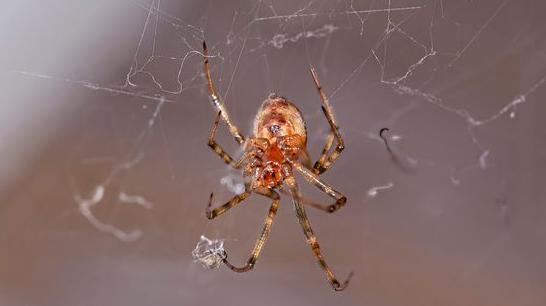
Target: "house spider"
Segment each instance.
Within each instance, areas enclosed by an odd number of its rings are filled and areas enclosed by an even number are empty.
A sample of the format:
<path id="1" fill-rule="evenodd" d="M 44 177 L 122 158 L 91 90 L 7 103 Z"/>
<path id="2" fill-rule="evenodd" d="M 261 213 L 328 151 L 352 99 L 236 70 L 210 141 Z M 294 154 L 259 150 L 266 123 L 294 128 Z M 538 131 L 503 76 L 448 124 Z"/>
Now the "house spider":
<path id="1" fill-rule="evenodd" d="M 280 198 L 276 189 L 291 195 L 297 217 L 309 244 L 318 262 L 327 275 L 330 284 L 336 292 L 347 288 L 352 272 L 342 284 L 338 281 L 324 259 L 315 235 L 302 204 L 306 204 L 331 214 L 346 205 L 346 197 L 320 179 L 319 175 L 328 170 L 344 149 L 344 143 L 334 119 L 328 100 L 320 84 L 315 70 L 311 68 L 311 74 L 322 101 L 322 110 L 330 126 L 330 130 L 320 157 L 312 168 L 306 146 L 307 136 L 305 122 L 299 109 L 292 103 L 283 97 L 272 94 L 264 101 L 254 120 L 253 136 L 246 139 L 232 122 L 223 102 L 217 93 L 211 78 L 207 46 L 203 41 L 204 67 L 210 96 L 213 104 L 218 112 L 208 139 L 208 146 L 229 165 L 236 169 L 242 169 L 245 185 L 245 191 L 236 195 L 224 205 L 212 209 L 212 192 L 206 210 L 207 219 L 214 219 L 246 199 L 254 192 L 271 199 L 272 203 L 261 233 L 246 264 L 241 267 L 235 266 L 228 261 L 226 253 L 222 261 L 227 267 L 236 272 L 247 272 L 253 268 L 265 243 L 278 208 Z M 334 204 L 324 205 L 311 202 L 301 197 L 292 169 L 300 173 L 307 181 L 335 199 Z M 244 149 L 244 155 L 236 161 L 215 142 L 215 135 L 220 119 L 226 123 L 231 134 Z M 329 155 L 335 138 L 337 145 Z M 288 191 L 283 189 L 283 183 L 287 186 Z"/>

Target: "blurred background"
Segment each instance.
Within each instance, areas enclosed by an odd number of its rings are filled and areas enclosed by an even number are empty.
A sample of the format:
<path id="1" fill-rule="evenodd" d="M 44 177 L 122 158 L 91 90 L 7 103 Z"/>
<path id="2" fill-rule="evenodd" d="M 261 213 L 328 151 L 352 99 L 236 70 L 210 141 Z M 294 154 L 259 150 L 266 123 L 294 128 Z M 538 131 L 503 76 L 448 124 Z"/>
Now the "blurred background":
<path id="1" fill-rule="evenodd" d="M 213 1 L 149 0 L 43 1 L 5 1 L 0 12 L 0 147 L 0 305 L 280 305 L 546 305 L 546 206 L 545 179 L 546 49 L 545 2 L 540 0 L 506 1 L 405 0 Z M 331 215 L 308 208 L 308 214 L 328 263 L 341 280 L 352 270 L 356 274 L 345 292 L 334 293 L 308 248 L 289 199 L 284 197 L 261 258 L 252 272 L 237 275 L 224 267 L 206 271 L 190 257 L 200 235 L 223 240 L 234 264 L 245 263 L 267 213 L 269 202 L 258 195 L 212 222 L 203 215 L 210 192 L 215 192 L 215 206 L 228 200 L 241 182 L 240 174 L 230 170 L 205 144 L 215 114 L 208 99 L 202 67 L 201 45 L 204 38 L 209 45 L 213 78 L 239 128 L 248 135 L 257 109 L 271 91 L 283 95 L 298 105 L 307 119 L 310 156 L 317 159 L 328 129 L 308 68 L 315 67 L 335 112 L 347 148 L 323 179 L 348 196 L 348 206 Z M 236 157 L 241 153 L 223 126 L 218 141 Z M 303 193 L 325 204 L 331 200 L 300 179 Z M 394 155 L 390 155 L 377 132 L 389 127 L 388 140 Z"/>

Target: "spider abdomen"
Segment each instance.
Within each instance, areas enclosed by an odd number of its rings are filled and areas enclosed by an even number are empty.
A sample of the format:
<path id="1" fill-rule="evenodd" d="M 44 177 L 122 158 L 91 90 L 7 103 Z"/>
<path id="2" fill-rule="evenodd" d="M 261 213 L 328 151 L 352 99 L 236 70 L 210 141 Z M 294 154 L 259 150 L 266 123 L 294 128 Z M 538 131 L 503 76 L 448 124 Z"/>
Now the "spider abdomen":
<path id="1" fill-rule="evenodd" d="M 291 102 L 282 97 L 271 93 L 263 103 L 255 118 L 253 131 L 255 137 L 268 139 L 272 144 L 278 137 L 298 135 L 305 145 L 307 136 L 305 122 L 299 109 Z"/>

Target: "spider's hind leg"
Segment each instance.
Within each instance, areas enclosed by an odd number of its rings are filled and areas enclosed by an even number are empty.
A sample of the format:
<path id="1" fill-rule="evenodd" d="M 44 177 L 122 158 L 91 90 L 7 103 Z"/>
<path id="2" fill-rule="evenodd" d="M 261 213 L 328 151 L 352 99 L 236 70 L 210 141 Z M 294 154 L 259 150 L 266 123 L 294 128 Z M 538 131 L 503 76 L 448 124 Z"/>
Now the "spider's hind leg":
<path id="1" fill-rule="evenodd" d="M 299 193 L 295 179 L 292 177 L 286 180 L 288 186 L 289 186 L 293 201 L 296 214 L 307 241 L 313 252 L 321 268 L 325 271 L 330 284 L 335 291 L 342 291 L 348 286 L 349 282 L 353 275 L 352 271 L 344 282 L 340 283 L 332 271 L 328 266 L 323 256 L 315 235 L 312 229 L 304 208 L 300 201 Z"/>
<path id="2" fill-rule="evenodd" d="M 256 192 L 272 199 L 272 203 L 269 210 L 268 214 L 264 221 L 264 225 L 261 233 L 255 244 L 253 251 L 251 253 L 250 257 L 245 265 L 241 267 L 237 267 L 232 264 L 227 260 L 227 255 L 223 261 L 226 266 L 232 270 L 236 272 L 246 272 L 252 270 L 259 256 L 269 234 L 272 223 L 277 211 L 279 204 L 280 197 L 279 197 L 278 193 L 270 189 L 262 187 L 255 189 L 255 193 Z"/>

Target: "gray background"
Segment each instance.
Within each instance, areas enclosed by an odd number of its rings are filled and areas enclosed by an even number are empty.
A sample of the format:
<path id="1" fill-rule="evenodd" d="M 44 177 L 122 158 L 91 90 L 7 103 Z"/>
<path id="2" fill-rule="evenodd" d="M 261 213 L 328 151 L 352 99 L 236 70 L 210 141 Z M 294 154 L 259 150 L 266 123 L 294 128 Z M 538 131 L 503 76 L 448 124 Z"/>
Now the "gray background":
<path id="1" fill-rule="evenodd" d="M 22 1 L 3 2 L 0 14 L 0 146 L 0 305 L 398 305 L 546 305 L 546 216 L 544 184 L 546 150 L 543 118 L 546 110 L 545 2 L 541 0 L 507 1 L 233 1 L 73 1 Z M 203 37 L 209 42 L 214 79 L 241 131 L 249 132 L 256 110 L 270 91 L 280 93 L 299 105 L 308 123 L 310 154 L 316 159 L 328 129 L 320 110 L 320 101 L 307 69 L 315 66 L 335 111 L 348 148 L 323 179 L 348 195 L 348 206 L 333 215 L 307 210 L 328 262 L 341 279 L 354 270 L 355 276 L 346 292 L 334 294 L 312 256 L 287 198 L 283 200 L 268 243 L 254 271 L 238 275 L 223 267 L 209 272 L 191 261 L 191 251 L 201 235 L 223 239 L 233 261 L 243 263 L 253 245 L 267 210 L 268 201 L 256 196 L 211 223 L 203 214 L 210 191 L 216 192 L 216 205 L 233 195 L 223 179 L 238 179 L 205 145 L 214 114 L 205 90 L 200 49 Z M 390 142 L 401 164 L 393 163 L 377 133 L 381 127 L 391 128 Z M 223 127 L 218 140 L 235 155 L 238 150 Z M 311 187 L 303 187 L 305 193 L 323 203 L 330 200 Z M 95 200 L 88 216 L 84 206 Z"/>

